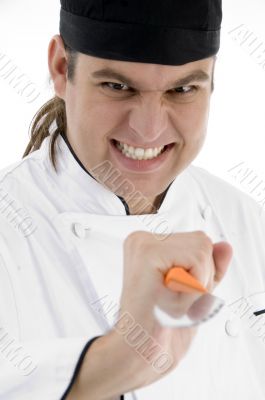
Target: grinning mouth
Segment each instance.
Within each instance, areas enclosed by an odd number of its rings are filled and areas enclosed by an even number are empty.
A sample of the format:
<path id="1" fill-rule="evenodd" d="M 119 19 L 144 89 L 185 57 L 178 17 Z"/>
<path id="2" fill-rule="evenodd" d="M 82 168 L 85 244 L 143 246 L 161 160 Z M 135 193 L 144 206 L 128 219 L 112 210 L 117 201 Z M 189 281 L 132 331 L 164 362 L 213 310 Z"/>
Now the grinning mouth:
<path id="1" fill-rule="evenodd" d="M 120 142 L 114 139 L 111 139 L 112 144 L 122 153 L 128 157 L 131 158 L 141 160 L 149 160 L 157 158 L 170 149 L 174 146 L 175 143 L 171 143 L 164 146 L 163 147 L 161 146 L 157 148 L 146 148 L 146 149 L 139 147 L 130 146 L 122 142 Z"/>

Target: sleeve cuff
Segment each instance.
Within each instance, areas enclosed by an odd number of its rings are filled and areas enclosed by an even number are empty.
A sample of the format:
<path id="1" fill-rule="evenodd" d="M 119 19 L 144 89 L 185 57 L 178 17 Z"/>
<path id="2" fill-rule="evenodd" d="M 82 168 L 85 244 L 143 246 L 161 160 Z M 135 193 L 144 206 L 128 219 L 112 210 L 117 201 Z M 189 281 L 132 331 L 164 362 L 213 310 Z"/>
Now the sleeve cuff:
<path id="1" fill-rule="evenodd" d="M 77 363 L 73 374 L 70 382 L 66 390 L 60 400 L 65 400 L 70 391 L 79 372 L 84 358 L 89 348 L 95 340 L 102 336 L 96 336 L 88 341 L 82 351 L 80 355 Z"/>

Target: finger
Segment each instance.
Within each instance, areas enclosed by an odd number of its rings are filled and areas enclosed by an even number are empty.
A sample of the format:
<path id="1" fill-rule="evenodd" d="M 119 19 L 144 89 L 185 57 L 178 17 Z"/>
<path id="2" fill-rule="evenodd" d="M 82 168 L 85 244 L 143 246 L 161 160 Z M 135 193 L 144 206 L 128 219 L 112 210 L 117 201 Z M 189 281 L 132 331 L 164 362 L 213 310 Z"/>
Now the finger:
<path id="1" fill-rule="evenodd" d="M 213 245 L 213 257 L 215 265 L 215 270 L 214 283 L 217 284 L 222 280 L 227 270 L 233 254 L 233 250 L 231 245 L 229 243 L 225 242 L 218 242 Z"/>

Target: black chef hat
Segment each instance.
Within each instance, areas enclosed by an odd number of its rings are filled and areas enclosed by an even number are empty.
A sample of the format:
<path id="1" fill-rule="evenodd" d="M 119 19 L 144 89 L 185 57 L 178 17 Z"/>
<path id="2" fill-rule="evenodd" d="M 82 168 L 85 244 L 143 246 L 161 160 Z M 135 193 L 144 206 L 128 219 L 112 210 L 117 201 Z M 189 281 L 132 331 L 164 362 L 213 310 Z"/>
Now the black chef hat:
<path id="1" fill-rule="evenodd" d="M 222 0 L 61 0 L 60 25 L 60 34 L 68 46 L 82 53 L 101 58 L 125 61 L 151 63 L 167 65 L 179 65 L 213 56 L 218 52 L 220 45 L 220 33 L 222 17 Z"/>

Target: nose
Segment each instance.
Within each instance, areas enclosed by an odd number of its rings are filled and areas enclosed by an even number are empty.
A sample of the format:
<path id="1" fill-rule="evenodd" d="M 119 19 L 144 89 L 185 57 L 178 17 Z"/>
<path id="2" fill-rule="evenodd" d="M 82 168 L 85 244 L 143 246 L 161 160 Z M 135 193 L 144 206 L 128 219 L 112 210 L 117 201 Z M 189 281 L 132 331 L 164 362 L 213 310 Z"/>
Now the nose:
<path id="1" fill-rule="evenodd" d="M 167 115 L 166 111 L 161 103 L 161 100 L 155 95 L 150 94 L 150 97 L 143 100 L 130 112 L 129 121 L 129 125 L 132 131 L 137 136 L 136 140 L 140 142 L 153 142 L 160 137 L 162 133 L 166 130 L 167 124 Z"/>

